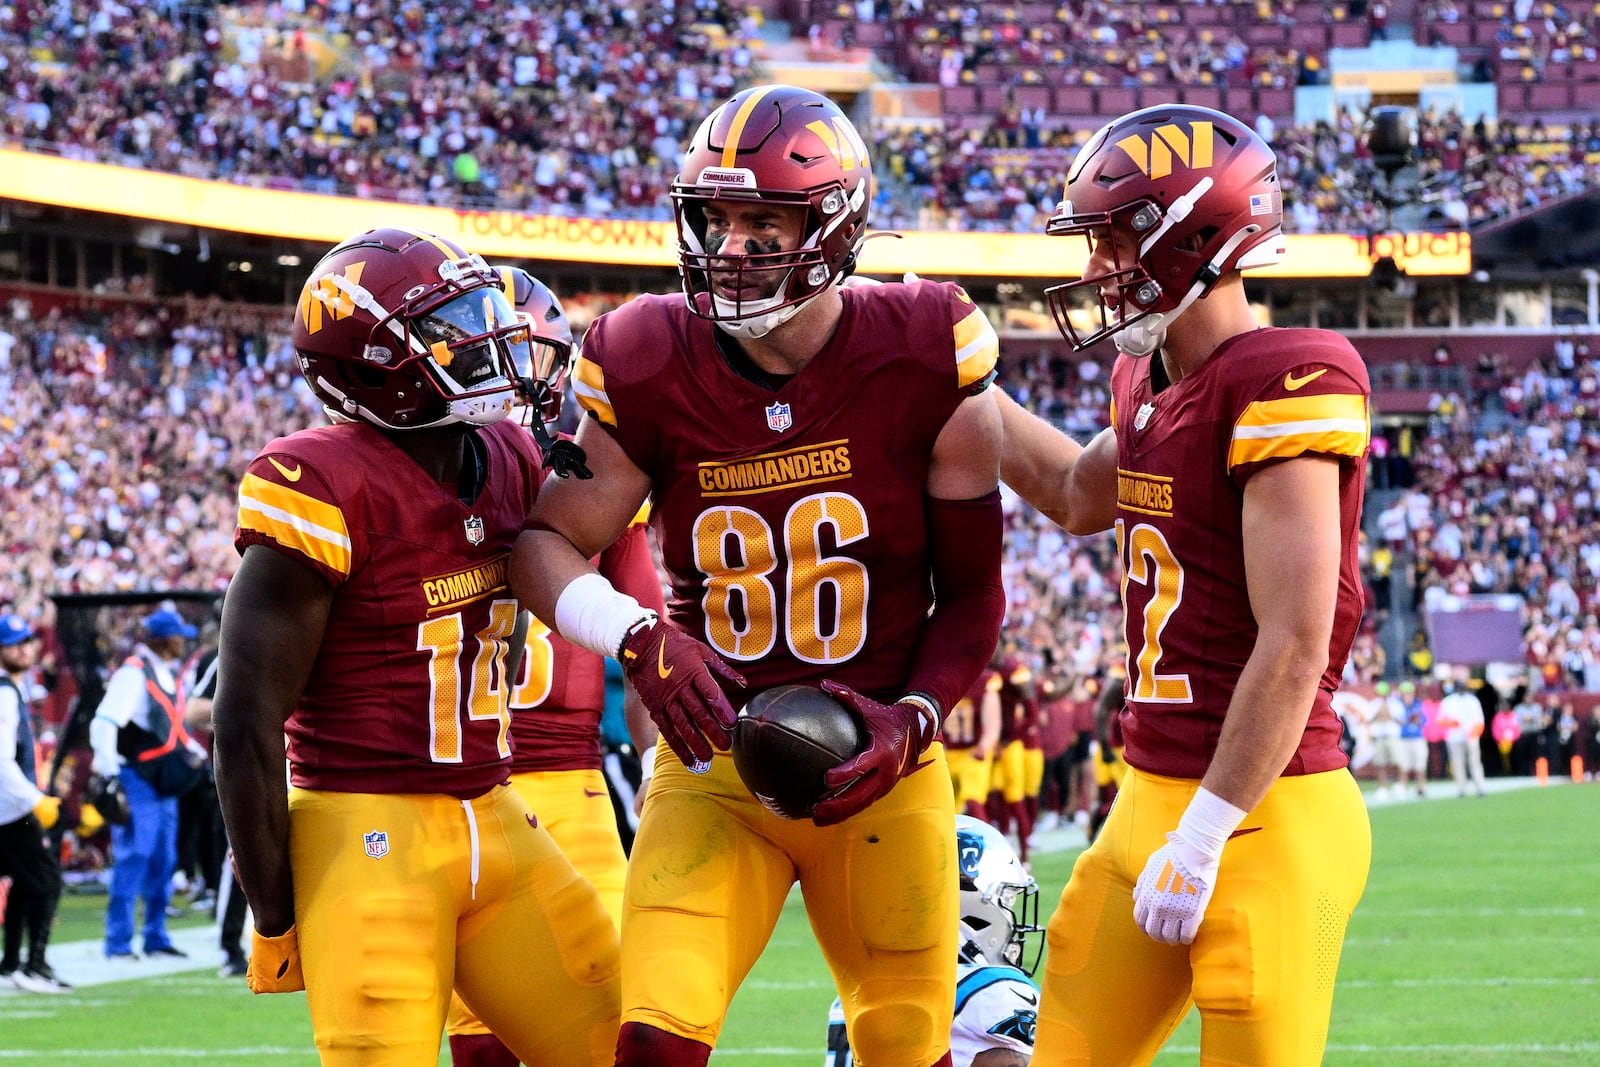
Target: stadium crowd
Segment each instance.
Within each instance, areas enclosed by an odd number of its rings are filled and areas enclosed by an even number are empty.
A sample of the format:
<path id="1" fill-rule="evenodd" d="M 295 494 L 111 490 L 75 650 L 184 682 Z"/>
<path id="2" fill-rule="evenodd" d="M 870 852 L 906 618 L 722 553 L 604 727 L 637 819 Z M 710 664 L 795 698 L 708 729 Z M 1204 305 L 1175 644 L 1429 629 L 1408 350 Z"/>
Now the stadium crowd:
<path id="1" fill-rule="evenodd" d="M 236 4 L 175 15 L 176 5 L 71 5 L 24 0 L 0 18 L 0 141 L 86 158 L 229 182 L 360 197 L 596 216 L 665 219 L 680 145 L 708 106 L 748 78 L 759 45 L 757 16 L 727 1 L 627 3 L 518 4 L 506 10 L 475 4 L 421 6 L 390 0 L 353 4 Z M 1158 71 L 1163 85 L 1235 80 L 1248 84 L 1295 84 L 1296 66 L 1220 27 L 1194 29 L 1141 14 L 1140 5 L 1089 4 L 1047 26 L 1024 29 L 1013 8 L 879 9 L 924 49 L 942 50 L 935 77 L 955 84 L 979 66 L 1033 54 L 1103 81 Z M 879 127 L 871 134 L 879 179 L 878 226 L 1035 231 L 1055 205 L 1071 147 L 1089 131 L 1014 102 L 979 127 Z M 1429 185 L 1435 226 L 1465 226 L 1509 214 L 1600 184 L 1600 120 L 1547 130 L 1542 122 L 1469 125 L 1448 114 L 1422 118 L 1418 177 Z M 1285 160 L 1285 224 L 1301 232 L 1354 232 L 1379 226 L 1383 219 L 1358 115 L 1343 112 L 1335 123 L 1280 128 L 1265 114 L 1254 120 Z"/>
<path id="2" fill-rule="evenodd" d="M 214 300 L 100 299 L 93 310 L 72 311 L 17 295 L 0 314 L 0 500 L 7 568 L 0 576 L 0 607 L 49 626 L 49 592 L 111 592 L 161 588 L 224 589 L 238 562 L 231 543 L 238 474 L 266 441 L 323 418 L 295 369 L 279 309 L 230 306 Z M 1373 515 L 1373 540 L 1413 563 L 1414 608 L 1440 593 L 1514 592 L 1528 598 L 1529 663 L 1543 689 L 1600 689 L 1600 407 L 1600 361 L 1585 343 L 1562 342 L 1547 359 L 1440 398 L 1428 432 L 1409 451 L 1410 486 L 1402 499 L 1398 527 Z M 1117 662 L 1121 625 L 1118 581 L 1109 537 L 1072 538 L 1015 501 L 1008 501 L 1006 579 L 1010 608 L 1005 641 L 1063 686 Z M 1007 364 L 1000 383 L 1024 404 L 1083 439 L 1104 426 L 1109 369 L 1090 358 L 1071 360 L 1044 353 Z M 1386 667 L 1369 618 L 1346 680 L 1376 682 Z"/>

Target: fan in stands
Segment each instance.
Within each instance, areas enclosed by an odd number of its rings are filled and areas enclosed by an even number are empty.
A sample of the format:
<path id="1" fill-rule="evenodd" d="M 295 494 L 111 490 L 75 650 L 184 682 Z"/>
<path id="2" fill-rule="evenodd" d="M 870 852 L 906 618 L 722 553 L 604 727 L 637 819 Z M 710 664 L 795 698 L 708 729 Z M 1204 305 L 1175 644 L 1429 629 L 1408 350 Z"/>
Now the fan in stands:
<path id="1" fill-rule="evenodd" d="M 732 752 L 735 767 L 744 783 L 768 810 L 790 820 L 810 818 L 818 802 L 825 798 L 824 773 L 858 754 L 864 748 L 858 724 L 846 707 L 818 688 L 806 685 L 788 685 L 771 688 L 754 696 L 741 711 L 733 731 Z"/>

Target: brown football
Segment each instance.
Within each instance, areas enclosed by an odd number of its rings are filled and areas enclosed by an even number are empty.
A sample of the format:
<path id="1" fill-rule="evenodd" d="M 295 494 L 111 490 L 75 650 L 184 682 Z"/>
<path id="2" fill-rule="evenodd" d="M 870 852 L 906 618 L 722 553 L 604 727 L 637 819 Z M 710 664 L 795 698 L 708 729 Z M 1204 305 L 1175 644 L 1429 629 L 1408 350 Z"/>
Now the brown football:
<path id="1" fill-rule="evenodd" d="M 788 819 L 810 819 L 816 805 L 828 791 L 822 779 L 825 772 L 856 755 L 864 747 L 858 723 L 846 707 L 820 689 L 809 685 L 785 685 L 766 690 L 752 697 L 740 713 L 734 729 L 732 744 L 733 761 L 741 779 L 762 804 L 775 814 Z"/>

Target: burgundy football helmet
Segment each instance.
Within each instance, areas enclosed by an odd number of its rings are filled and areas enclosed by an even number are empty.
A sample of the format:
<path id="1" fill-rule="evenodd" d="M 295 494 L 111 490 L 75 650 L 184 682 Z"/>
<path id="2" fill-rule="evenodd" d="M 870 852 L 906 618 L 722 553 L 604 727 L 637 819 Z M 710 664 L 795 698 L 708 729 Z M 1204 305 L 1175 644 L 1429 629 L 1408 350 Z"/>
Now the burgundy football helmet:
<path id="1" fill-rule="evenodd" d="M 455 424 L 486 425 L 504 417 L 510 412 L 517 366 L 532 366 L 528 324 L 505 296 L 500 276 L 479 257 L 440 237 L 396 228 L 375 229 L 340 243 L 318 262 L 304 286 L 296 308 L 292 337 L 304 378 L 334 418 L 357 419 L 387 430 L 417 429 Z"/>
<path id="2" fill-rule="evenodd" d="M 1045 231 L 1051 236 L 1084 235 L 1094 244 L 1115 230 L 1137 241 L 1137 254 L 1126 262 L 1105 243 L 1114 261 L 1112 270 L 1049 288 L 1045 294 L 1057 325 L 1075 350 L 1081 351 L 1111 335 L 1124 353 L 1144 357 L 1160 346 L 1170 323 L 1232 270 L 1275 264 L 1287 251 L 1281 230 L 1282 205 L 1273 150 L 1247 125 L 1221 112 L 1197 106 L 1166 104 L 1131 112 L 1100 129 L 1077 155 L 1069 171 L 1063 198 Z M 1085 289 L 1098 313 L 1098 327 L 1083 330 L 1075 320 Z"/>
<path id="3" fill-rule="evenodd" d="M 712 113 L 694 134 L 671 192 L 679 234 L 679 270 L 690 309 L 738 338 L 763 337 L 853 269 L 857 250 L 864 238 L 872 190 L 870 159 L 859 133 L 837 105 L 819 93 L 793 86 L 767 84 L 742 91 Z M 708 247 L 706 207 L 714 201 L 753 200 L 804 207 L 805 220 L 801 245 L 793 251 L 756 253 Z M 753 287 L 772 294 L 755 298 L 719 296 L 714 283 L 719 279 L 727 290 L 741 294 Z"/>
<path id="4" fill-rule="evenodd" d="M 516 367 L 519 390 L 544 423 L 553 426 L 558 420 L 563 400 L 564 385 L 570 365 L 574 343 L 571 327 L 560 301 L 546 284 L 521 267 L 497 266 L 503 290 L 517 312 L 524 316 L 530 329 L 530 365 Z"/>

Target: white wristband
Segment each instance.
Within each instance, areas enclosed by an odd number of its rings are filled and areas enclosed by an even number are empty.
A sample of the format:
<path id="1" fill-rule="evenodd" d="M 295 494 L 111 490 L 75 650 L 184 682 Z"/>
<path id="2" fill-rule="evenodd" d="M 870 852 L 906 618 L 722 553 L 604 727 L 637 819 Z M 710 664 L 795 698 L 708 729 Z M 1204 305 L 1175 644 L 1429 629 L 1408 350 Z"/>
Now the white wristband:
<path id="1" fill-rule="evenodd" d="M 657 752 L 656 746 L 652 745 L 641 750 L 639 754 L 641 770 L 641 782 L 649 780 L 653 777 Z"/>
<path id="2" fill-rule="evenodd" d="M 1220 856 L 1224 845 L 1248 812 L 1243 810 L 1201 786 L 1186 809 L 1176 830 L 1182 839 L 1214 856 Z"/>
<path id="3" fill-rule="evenodd" d="M 630 629 L 639 622 L 656 620 L 656 613 L 643 607 L 636 599 L 618 591 L 598 572 L 582 575 L 568 583 L 559 596 L 555 610 L 556 631 L 569 641 L 604 657 L 615 657 Z"/>

